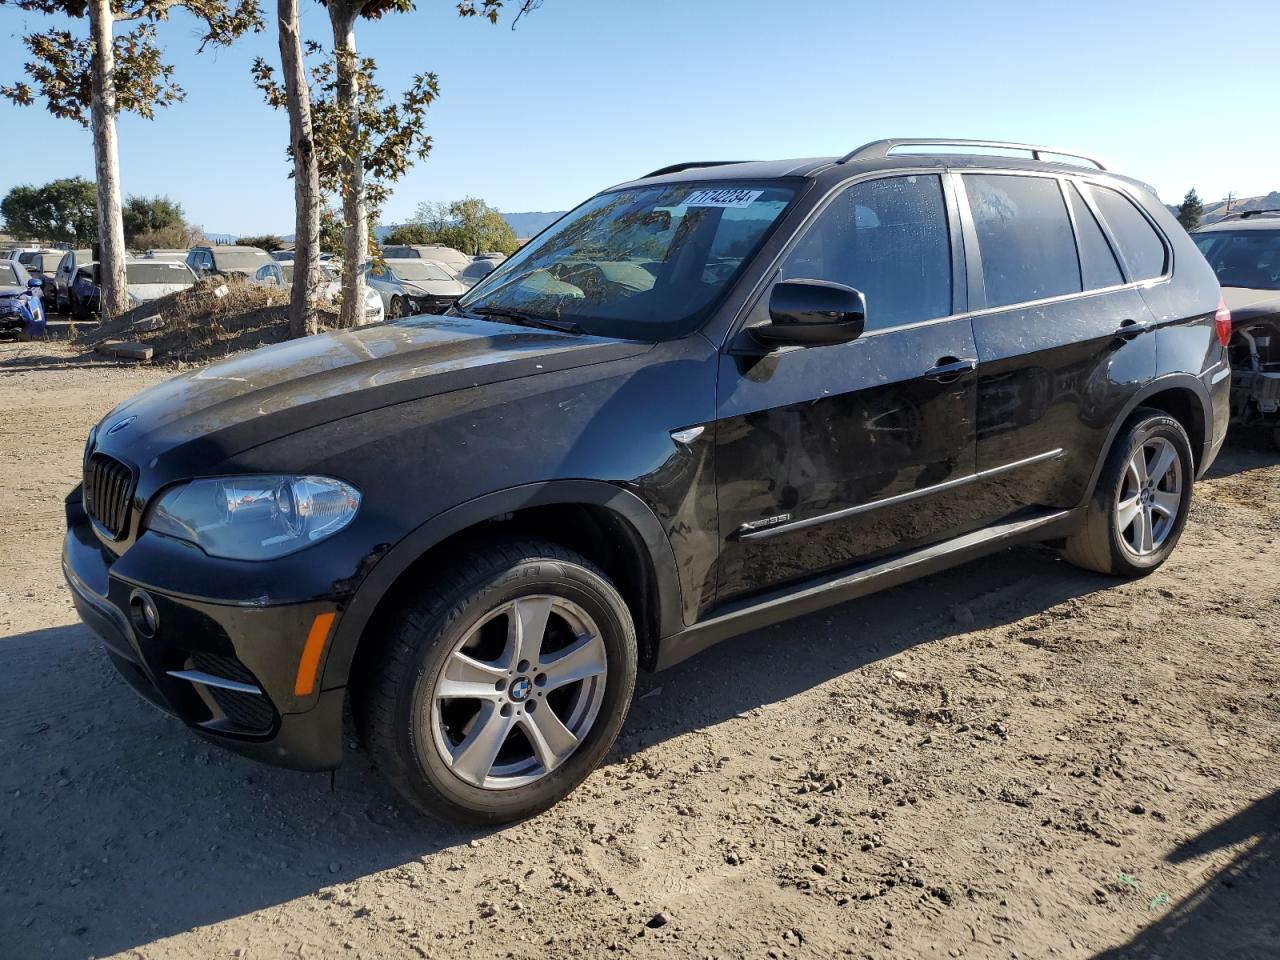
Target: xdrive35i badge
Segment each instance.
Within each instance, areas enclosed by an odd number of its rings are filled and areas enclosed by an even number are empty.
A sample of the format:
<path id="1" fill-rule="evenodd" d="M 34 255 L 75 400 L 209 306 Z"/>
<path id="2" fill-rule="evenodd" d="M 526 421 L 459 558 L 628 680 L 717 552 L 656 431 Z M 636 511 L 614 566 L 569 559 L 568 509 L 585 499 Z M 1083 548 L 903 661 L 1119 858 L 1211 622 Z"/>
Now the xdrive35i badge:
<path id="1" fill-rule="evenodd" d="M 137 420 L 137 416 L 130 416 L 113 424 L 107 431 L 108 436 L 114 435 L 125 429 Z"/>

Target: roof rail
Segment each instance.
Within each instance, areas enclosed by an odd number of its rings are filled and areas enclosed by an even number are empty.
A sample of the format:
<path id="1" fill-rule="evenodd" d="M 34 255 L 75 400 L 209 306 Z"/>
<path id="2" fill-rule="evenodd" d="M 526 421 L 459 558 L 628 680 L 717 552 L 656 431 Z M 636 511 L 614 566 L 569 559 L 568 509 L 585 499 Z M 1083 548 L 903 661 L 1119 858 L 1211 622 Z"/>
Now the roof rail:
<path id="1" fill-rule="evenodd" d="M 722 160 L 720 161 L 693 161 L 669 165 L 649 173 L 639 179 L 646 179 L 692 169 L 749 162 L 741 160 Z"/>
<path id="2" fill-rule="evenodd" d="M 864 145 L 847 154 L 835 163 L 843 164 L 853 160 L 888 158 L 899 147 L 927 146 L 946 147 L 959 146 L 963 147 L 1026 151 L 1037 161 L 1044 159 L 1042 155 L 1046 154 L 1083 160 L 1104 172 L 1108 168 L 1098 159 L 1075 151 L 1039 145 L 989 140 L 937 138 L 902 138 L 875 141 Z M 946 150 L 937 150 L 932 153 L 946 153 Z"/>
<path id="3" fill-rule="evenodd" d="M 1280 214 L 1280 208 L 1266 208 L 1262 209 L 1258 209 L 1242 211 L 1238 213 L 1227 214 L 1223 219 L 1233 218 L 1247 219 L 1252 217 L 1270 214 Z"/>

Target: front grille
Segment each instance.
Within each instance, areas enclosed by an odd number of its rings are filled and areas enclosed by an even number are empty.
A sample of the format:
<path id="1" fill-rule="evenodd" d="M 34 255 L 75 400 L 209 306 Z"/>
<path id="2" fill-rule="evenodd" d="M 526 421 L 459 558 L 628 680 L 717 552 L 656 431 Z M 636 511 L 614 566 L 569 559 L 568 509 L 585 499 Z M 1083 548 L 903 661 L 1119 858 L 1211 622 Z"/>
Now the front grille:
<path id="1" fill-rule="evenodd" d="M 133 489 L 133 472 L 127 465 L 105 454 L 96 453 L 89 457 L 84 469 L 84 483 L 83 500 L 86 511 L 111 537 L 119 539 L 127 530 L 130 514 L 130 505 Z"/>
<path id="2" fill-rule="evenodd" d="M 257 732 L 266 731 L 272 726 L 275 718 L 274 709 L 265 695 L 236 691 L 209 685 L 205 689 L 229 721 L 240 727 Z M 193 669 L 222 678 L 259 686 L 258 681 L 246 667 L 236 659 L 202 651 L 191 653 L 191 662 Z"/>

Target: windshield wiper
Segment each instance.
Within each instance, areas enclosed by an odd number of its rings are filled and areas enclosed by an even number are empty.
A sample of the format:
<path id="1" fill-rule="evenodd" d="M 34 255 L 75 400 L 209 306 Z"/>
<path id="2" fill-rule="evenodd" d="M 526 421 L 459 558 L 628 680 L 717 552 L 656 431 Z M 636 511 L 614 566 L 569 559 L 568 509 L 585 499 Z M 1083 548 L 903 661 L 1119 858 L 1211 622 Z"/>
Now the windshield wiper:
<path id="1" fill-rule="evenodd" d="M 542 316 L 499 307 L 475 307 L 467 309 L 469 313 L 519 325 L 546 329 L 575 334 L 585 334 L 585 330 L 577 323 L 570 321 L 553 320 Z"/>

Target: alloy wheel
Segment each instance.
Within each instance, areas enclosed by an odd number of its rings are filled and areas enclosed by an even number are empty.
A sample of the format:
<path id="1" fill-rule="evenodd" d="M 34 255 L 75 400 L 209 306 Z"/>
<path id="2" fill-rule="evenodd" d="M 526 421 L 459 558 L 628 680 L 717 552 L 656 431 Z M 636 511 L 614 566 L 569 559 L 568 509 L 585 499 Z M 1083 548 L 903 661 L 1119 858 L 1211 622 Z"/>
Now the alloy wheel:
<path id="1" fill-rule="evenodd" d="M 581 607 L 558 595 L 534 595 L 517 598 L 491 611 L 463 634 L 437 677 L 428 706 L 431 738 L 443 762 L 458 778 L 473 786 L 495 790 L 511 789 L 533 783 L 559 768 L 586 738 L 596 720 L 604 697 L 607 674 L 607 649 L 597 625 Z"/>
<path id="2" fill-rule="evenodd" d="M 1138 556 L 1147 556 L 1159 550 L 1174 530 L 1182 502 L 1183 484 L 1182 463 L 1175 446 L 1169 439 L 1157 436 L 1144 441 L 1133 453 L 1126 467 L 1115 507 L 1116 527 L 1127 550 Z"/>

